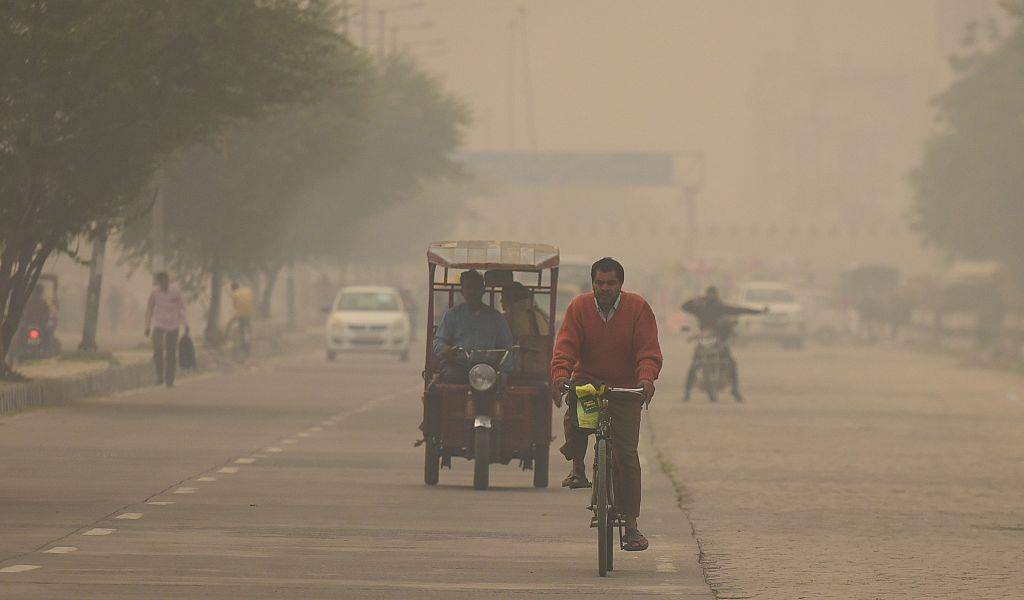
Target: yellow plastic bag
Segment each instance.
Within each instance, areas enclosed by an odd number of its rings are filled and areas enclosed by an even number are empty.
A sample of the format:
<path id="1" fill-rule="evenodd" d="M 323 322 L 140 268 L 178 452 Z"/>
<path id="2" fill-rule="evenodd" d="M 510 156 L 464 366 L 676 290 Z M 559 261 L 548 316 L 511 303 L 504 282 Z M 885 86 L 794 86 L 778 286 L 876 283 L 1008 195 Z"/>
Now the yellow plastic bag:
<path id="1" fill-rule="evenodd" d="M 599 420 L 599 407 L 598 400 L 605 390 L 604 384 L 599 388 L 589 383 L 584 385 L 576 386 L 575 391 L 577 401 L 576 405 L 577 419 L 578 426 L 582 429 L 597 429 Z"/>

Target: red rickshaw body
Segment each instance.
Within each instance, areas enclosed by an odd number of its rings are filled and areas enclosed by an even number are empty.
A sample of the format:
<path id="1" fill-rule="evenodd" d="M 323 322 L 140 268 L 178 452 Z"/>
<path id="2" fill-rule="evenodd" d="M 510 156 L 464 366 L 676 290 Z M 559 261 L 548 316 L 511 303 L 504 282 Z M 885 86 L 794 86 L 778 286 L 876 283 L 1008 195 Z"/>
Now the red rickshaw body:
<path id="1" fill-rule="evenodd" d="M 425 479 L 430 486 L 437 483 L 438 463 L 451 467 L 451 457 L 464 457 L 475 461 L 484 456 L 487 462 L 506 464 L 518 458 L 524 468 L 534 468 L 534 484 L 541 488 L 547 485 L 547 466 L 549 447 L 552 440 L 552 407 L 549 390 L 549 367 L 554 335 L 552 327 L 543 335 L 525 336 L 515 340 L 512 355 L 513 365 L 489 412 L 490 431 L 488 452 L 480 452 L 476 447 L 474 427 L 477 416 L 468 384 L 441 383 L 438 362 L 432 351 L 433 339 L 442 315 L 461 301 L 459 279 L 461 272 L 474 268 L 486 276 L 484 302 L 497 309 L 502 287 L 517 281 L 533 293 L 538 305 L 552 316 L 556 308 L 559 253 L 557 247 L 545 244 L 487 241 L 434 242 L 428 249 L 428 299 L 424 356 L 423 432 L 427 448 Z M 538 300 L 546 296 L 545 304 Z"/>

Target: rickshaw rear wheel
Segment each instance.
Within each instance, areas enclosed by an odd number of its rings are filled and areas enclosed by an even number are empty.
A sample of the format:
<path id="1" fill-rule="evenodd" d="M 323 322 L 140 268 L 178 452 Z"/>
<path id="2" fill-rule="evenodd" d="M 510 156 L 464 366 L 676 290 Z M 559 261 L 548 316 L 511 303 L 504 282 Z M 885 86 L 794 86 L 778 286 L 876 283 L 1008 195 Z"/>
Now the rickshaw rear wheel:
<path id="1" fill-rule="evenodd" d="M 544 488 L 548 487 L 549 479 L 549 456 L 550 448 L 548 444 L 535 446 L 533 461 L 534 467 L 534 474 L 533 485 L 537 488 Z"/>
<path id="2" fill-rule="evenodd" d="M 474 450 L 474 488 L 478 490 L 487 490 L 489 486 L 490 448 L 490 429 L 485 427 L 475 427 Z"/>
<path id="3" fill-rule="evenodd" d="M 424 481 L 426 485 L 431 486 L 437 485 L 439 480 L 440 462 L 441 458 L 433 441 L 427 440 L 424 445 L 425 449 Z"/>

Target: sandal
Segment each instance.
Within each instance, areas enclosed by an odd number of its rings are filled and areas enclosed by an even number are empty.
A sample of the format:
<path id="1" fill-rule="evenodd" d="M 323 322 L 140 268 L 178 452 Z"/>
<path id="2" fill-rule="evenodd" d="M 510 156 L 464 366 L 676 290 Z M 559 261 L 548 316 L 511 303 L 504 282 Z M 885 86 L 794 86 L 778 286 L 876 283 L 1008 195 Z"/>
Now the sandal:
<path id="1" fill-rule="evenodd" d="M 588 488 L 593 487 L 585 474 L 571 472 L 562 482 L 562 487 L 567 487 L 571 489 Z"/>
<path id="2" fill-rule="evenodd" d="M 647 539 L 638 529 L 627 527 L 622 542 L 622 549 L 625 551 L 643 551 L 648 549 L 649 543 Z"/>

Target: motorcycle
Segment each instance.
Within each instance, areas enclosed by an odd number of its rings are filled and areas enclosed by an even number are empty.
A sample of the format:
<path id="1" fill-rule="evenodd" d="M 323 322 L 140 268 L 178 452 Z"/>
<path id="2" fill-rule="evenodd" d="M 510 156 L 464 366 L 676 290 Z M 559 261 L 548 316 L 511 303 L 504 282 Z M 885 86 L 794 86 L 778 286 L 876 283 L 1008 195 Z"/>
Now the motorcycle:
<path id="1" fill-rule="evenodd" d="M 696 386 L 708 395 L 709 401 L 713 402 L 717 400 L 718 393 L 731 384 L 732 370 L 730 355 L 728 348 L 728 342 L 734 335 L 734 331 L 737 323 L 736 319 L 723 319 L 714 329 L 701 331 L 689 339 L 697 344 L 694 360 L 697 374 Z"/>
<path id="2" fill-rule="evenodd" d="M 483 490 L 489 488 L 489 470 L 491 461 L 491 451 L 494 446 L 494 431 L 491 418 L 500 418 L 500 401 L 504 384 L 504 379 L 501 368 L 511 355 L 511 351 L 502 349 L 490 350 L 465 350 L 461 348 L 454 348 L 453 353 L 460 356 L 469 367 L 467 374 L 469 389 L 469 398 L 466 405 L 466 418 L 473 420 L 472 450 L 474 465 L 474 489 Z"/>
<path id="3" fill-rule="evenodd" d="M 14 361 L 19 362 L 49 358 L 60 354 L 60 345 L 53 333 L 45 327 L 32 323 L 27 323 L 19 331 L 15 339 L 11 354 Z"/>

